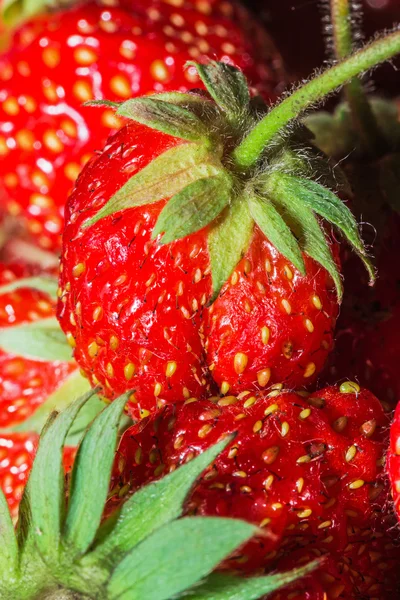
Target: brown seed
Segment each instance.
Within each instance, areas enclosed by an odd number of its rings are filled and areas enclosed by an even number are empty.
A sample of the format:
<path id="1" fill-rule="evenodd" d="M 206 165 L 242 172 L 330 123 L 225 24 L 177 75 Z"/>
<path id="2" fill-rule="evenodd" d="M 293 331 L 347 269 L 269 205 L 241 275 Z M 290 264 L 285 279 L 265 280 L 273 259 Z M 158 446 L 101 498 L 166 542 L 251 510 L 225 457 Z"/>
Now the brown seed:
<path id="1" fill-rule="evenodd" d="M 326 403 L 324 398 L 314 397 L 308 397 L 306 399 L 308 403 L 317 408 L 324 408 L 324 407 Z"/>
<path id="2" fill-rule="evenodd" d="M 278 446 L 273 446 L 265 450 L 262 454 L 262 458 L 265 463 L 269 465 L 270 465 L 275 462 L 278 456 L 280 450 Z"/>
<path id="3" fill-rule="evenodd" d="M 292 357 L 293 353 L 293 344 L 290 340 L 285 342 L 284 342 L 282 346 L 282 353 L 285 358 L 289 359 Z"/>
<path id="4" fill-rule="evenodd" d="M 376 429 L 377 424 L 375 419 L 371 419 L 371 420 L 364 422 L 362 426 L 360 427 L 360 431 L 365 437 L 370 438 L 374 433 Z"/>
<path id="5" fill-rule="evenodd" d="M 332 428 L 338 433 L 342 433 L 346 427 L 348 422 L 348 418 L 346 416 L 342 416 L 335 420 L 333 424 L 332 423 Z"/>

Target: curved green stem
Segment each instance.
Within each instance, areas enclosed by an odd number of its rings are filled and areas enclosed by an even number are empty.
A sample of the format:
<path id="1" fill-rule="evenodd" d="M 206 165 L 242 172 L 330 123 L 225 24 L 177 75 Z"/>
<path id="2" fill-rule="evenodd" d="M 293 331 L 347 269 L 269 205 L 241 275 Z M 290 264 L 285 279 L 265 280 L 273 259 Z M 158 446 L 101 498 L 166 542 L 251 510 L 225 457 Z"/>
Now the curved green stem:
<path id="1" fill-rule="evenodd" d="M 330 68 L 304 85 L 276 106 L 254 127 L 232 154 L 236 167 L 244 172 L 255 164 L 268 143 L 292 120 L 300 116 L 302 112 L 348 82 L 354 77 L 400 53 L 400 29 L 382 37 L 367 45 L 350 57 Z"/>
<path id="2" fill-rule="evenodd" d="M 350 109 L 354 127 L 358 134 L 363 150 L 369 154 L 379 153 L 383 145 L 383 140 L 376 119 L 374 115 L 360 79 L 356 77 L 351 80 L 345 87 L 345 95 Z M 352 0 L 330 0 L 330 12 L 335 56 L 337 60 L 342 60 L 349 56 L 353 50 Z"/>

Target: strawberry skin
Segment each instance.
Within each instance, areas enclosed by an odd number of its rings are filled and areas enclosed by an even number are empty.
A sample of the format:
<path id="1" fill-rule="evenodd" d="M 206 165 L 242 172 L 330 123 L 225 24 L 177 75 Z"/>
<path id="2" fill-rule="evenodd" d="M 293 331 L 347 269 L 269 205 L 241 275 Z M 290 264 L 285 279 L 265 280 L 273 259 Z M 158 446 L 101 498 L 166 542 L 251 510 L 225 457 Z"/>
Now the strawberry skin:
<path id="1" fill-rule="evenodd" d="M 86 230 L 81 227 L 129 178 L 163 152 L 182 143 L 179 139 L 130 123 L 111 138 L 103 153 L 85 168 L 67 205 L 58 313 L 61 326 L 74 350 L 75 358 L 94 384 L 101 383 L 108 398 L 132 389 L 135 393 L 131 406 L 134 417 L 143 416 L 168 402 L 179 402 L 191 397 L 200 398 L 215 392 L 215 381 L 223 393 L 262 388 L 283 381 L 293 387 L 313 382 L 331 346 L 338 305 L 329 274 L 310 258 L 305 257 L 307 273 L 303 277 L 279 254 L 256 227 L 248 252 L 211 308 L 207 308 L 211 295 L 210 261 L 207 246 L 207 228 L 167 245 L 161 245 L 150 237 L 156 220 L 167 200 L 143 207 L 131 208 L 105 218 Z"/>
<path id="2" fill-rule="evenodd" d="M 11 354 L 0 349 L 0 427 L 4 429 L 28 419 L 50 394 L 56 390 L 62 383 L 76 368 L 76 364 L 57 361 L 50 362 L 34 360 Z M 49 317 L 54 316 L 54 303 L 46 293 L 30 288 L 23 288 L 6 293 L 0 293 L 0 327 L 4 328 L 11 327 Z M 26 267 L 19 265 L 8 265 L 0 264 L 0 286 L 16 281 L 29 273 Z"/>
<path id="3" fill-rule="evenodd" d="M 0 195 L 2 203 L 11 214 L 24 220 L 30 237 L 43 248 L 59 252 L 65 201 L 81 168 L 93 153 L 103 146 L 110 132 L 119 126 L 120 122 L 108 107 L 96 111 L 81 104 L 94 98 L 121 101 L 135 95 L 167 90 L 184 90 L 200 85 L 193 67 L 184 72 L 183 66 L 189 58 L 196 59 L 209 55 L 220 57 L 241 67 L 268 100 L 276 98 L 276 88 L 283 78 L 280 60 L 269 40 L 244 12 L 233 3 L 186 3 L 180 7 L 155 1 L 140 3 L 123 2 L 110 4 L 99 0 L 47 16 L 37 17 L 20 28 L 14 36 L 10 50 L 0 57 L 0 77 L 2 92 L 0 107 Z"/>
<path id="4" fill-rule="evenodd" d="M 255 539 L 224 563 L 223 567 L 251 573 L 267 569 L 285 569 L 328 553 L 336 567 L 328 578 L 324 566 L 317 579 L 328 598 L 349 597 L 340 595 L 344 589 L 351 590 L 356 598 L 387 598 L 386 593 L 395 589 L 394 573 L 387 576 L 387 572 L 399 558 L 399 550 L 395 548 L 387 530 L 391 517 L 387 510 L 388 484 L 382 465 L 387 441 L 388 418 L 377 399 L 365 389 L 350 393 L 335 386 L 307 395 L 276 389 L 268 394 L 231 396 L 187 403 L 177 407 L 166 406 L 159 415 L 130 428 L 123 436 L 116 459 L 110 507 L 119 502 L 119 496 L 163 475 L 189 460 L 228 434 L 237 431 L 236 438 L 205 473 L 187 500 L 185 512 L 203 515 L 217 515 L 243 518 L 266 529 L 266 536 Z M 315 600 L 325 598 L 322 593 L 299 597 Z M 298 597 L 282 593 L 281 598 Z M 332 593 L 344 585 L 336 596 Z"/>
<path id="5" fill-rule="evenodd" d="M 398 517 L 400 520 L 400 405 L 398 403 L 390 429 L 390 445 L 387 458 L 387 470 L 391 485 L 391 491 Z"/>

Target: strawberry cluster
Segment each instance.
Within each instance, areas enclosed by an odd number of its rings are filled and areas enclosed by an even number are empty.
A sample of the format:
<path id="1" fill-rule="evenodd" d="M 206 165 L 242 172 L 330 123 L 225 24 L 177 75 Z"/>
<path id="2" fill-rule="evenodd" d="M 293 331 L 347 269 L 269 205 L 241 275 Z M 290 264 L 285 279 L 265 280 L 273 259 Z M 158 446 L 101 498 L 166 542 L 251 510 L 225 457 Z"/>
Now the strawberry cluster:
<path id="1" fill-rule="evenodd" d="M 119 0 L 115 2 L 92 0 L 42 15 L 42 8 L 8 3 L 4 11 L 6 23 L 20 21 L 0 59 L 0 201 L 2 212 L 0 268 L 0 484 L 14 520 L 20 533 L 30 510 L 40 535 L 39 552 L 57 583 L 87 598 L 87 581 L 93 576 L 93 593 L 106 599 L 131 598 L 108 561 L 121 550 L 110 532 L 126 526 L 124 511 L 149 484 L 158 487 L 180 467 L 209 455 L 213 461 L 183 496 L 183 523 L 196 517 L 247 522 L 233 553 L 222 552 L 213 583 L 218 594 L 219 575 L 265 577 L 312 565 L 314 572 L 294 581 L 288 574 L 284 590 L 245 591 L 249 600 L 271 591 L 271 600 L 386 600 L 400 593 L 397 515 L 400 511 L 400 414 L 399 393 L 397 322 L 400 318 L 399 223 L 400 124 L 395 103 L 365 97 L 356 75 L 400 50 L 397 32 L 375 42 L 327 71 L 270 108 L 287 81 L 279 56 L 264 30 L 234 0 Z M 46 463 L 51 480 L 51 442 L 63 457 L 68 500 L 65 515 L 57 512 L 67 567 L 53 563 L 50 492 L 46 493 Z M 123 433 L 114 459 L 112 443 L 103 446 L 104 477 L 96 479 L 101 464 L 94 466 L 94 482 L 106 499 L 105 508 L 83 491 L 92 459 L 105 431 L 114 440 L 124 405 Z M 346 82 L 346 101 L 332 113 L 316 112 L 299 122 L 300 113 Z M 345 59 L 348 22 L 332 0 L 332 21 L 337 59 Z M 200 586 L 196 600 L 243 599 L 244 595 L 208 595 Z M 42 454 L 24 495 L 43 427 Z M 52 412 L 68 408 L 58 422 Z M 87 392 L 77 408 L 71 401 Z M 358 222 L 372 224 L 373 235 Z M 218 442 L 222 453 L 210 455 Z M 107 468 L 112 474 L 107 493 Z"/>

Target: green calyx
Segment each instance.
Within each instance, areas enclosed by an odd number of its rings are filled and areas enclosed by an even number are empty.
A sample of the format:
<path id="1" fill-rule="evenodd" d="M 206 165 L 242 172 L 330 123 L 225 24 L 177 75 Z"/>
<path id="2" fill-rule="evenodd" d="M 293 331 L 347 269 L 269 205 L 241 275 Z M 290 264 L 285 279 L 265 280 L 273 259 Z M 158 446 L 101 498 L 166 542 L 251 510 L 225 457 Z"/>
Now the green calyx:
<path id="1" fill-rule="evenodd" d="M 36 457 L 20 508 L 19 522 L 14 529 L 4 496 L 0 491 L 0 597 L 5 600 L 71 599 L 114 600 L 167 600 L 188 597 L 199 600 L 228 600 L 234 596 L 237 600 L 255 600 L 305 575 L 318 566 L 318 560 L 287 573 L 243 579 L 230 574 L 217 574 L 212 571 L 226 557 L 260 531 L 257 527 L 238 519 L 210 517 L 182 517 L 182 506 L 195 481 L 207 467 L 232 440 L 230 436 L 163 478 L 142 488 L 119 505 L 109 517 L 103 517 L 105 506 L 112 493 L 109 489 L 118 435 L 119 421 L 130 393 L 123 395 L 98 414 L 82 439 L 70 479 L 64 479 L 62 459 L 64 444 L 75 419 L 94 394 L 91 390 L 60 413 L 53 413 L 44 427 Z"/>
<path id="2" fill-rule="evenodd" d="M 170 199 L 160 213 L 152 235 L 162 244 L 170 243 L 205 228 L 210 258 L 214 300 L 239 261 L 247 251 L 256 225 L 301 274 L 305 274 L 304 255 L 312 257 L 332 275 L 339 301 L 342 296 L 342 284 L 337 265 L 332 256 L 324 222 L 335 227 L 354 248 L 365 264 L 373 282 L 374 272 L 358 232 L 356 221 L 347 207 L 339 200 L 330 184 L 340 179 L 331 168 L 328 178 L 326 159 L 309 151 L 309 140 L 296 145 L 296 137 L 288 133 L 288 125 L 306 109 L 358 74 L 400 51 L 400 33 L 394 33 L 377 41 L 310 81 L 268 112 L 258 98 L 251 98 L 246 80 L 240 71 L 227 64 L 210 61 L 206 64 L 194 64 L 208 93 L 167 93 L 129 100 L 121 104 L 107 103 L 116 109 L 117 114 L 179 139 L 180 143 L 159 156 L 125 183 L 83 227 L 94 226 L 97 221 L 122 210 Z"/>

